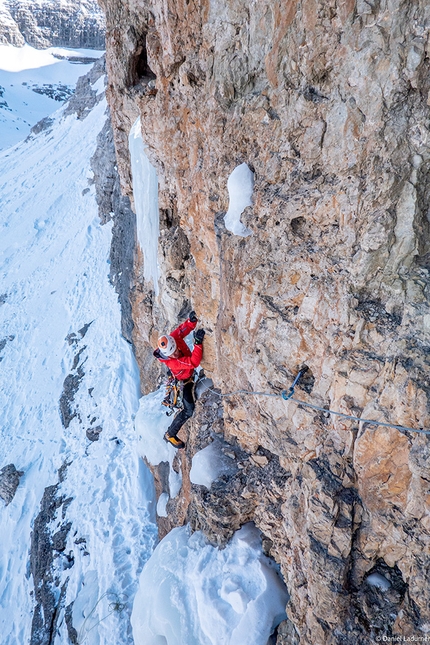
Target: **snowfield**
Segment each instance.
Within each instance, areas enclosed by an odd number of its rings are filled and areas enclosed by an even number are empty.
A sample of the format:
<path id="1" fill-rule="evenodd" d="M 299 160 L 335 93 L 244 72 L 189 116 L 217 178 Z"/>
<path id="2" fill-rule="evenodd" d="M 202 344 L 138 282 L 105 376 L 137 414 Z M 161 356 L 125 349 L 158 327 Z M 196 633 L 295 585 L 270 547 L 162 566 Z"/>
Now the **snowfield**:
<path id="1" fill-rule="evenodd" d="M 87 50 L 74 50 L 53 47 L 45 50 L 39 50 L 27 45 L 20 48 L 9 45 L 0 45 L 0 150 L 10 147 L 23 139 L 29 134 L 30 130 L 38 121 L 56 111 L 60 106 L 73 92 L 78 78 L 89 71 L 93 63 L 79 63 L 68 60 L 69 57 L 95 60 L 103 55 L 103 51 Z"/>
<path id="2" fill-rule="evenodd" d="M 96 139 L 106 120 L 106 105 L 104 97 L 82 121 L 60 109 L 53 116 L 50 128 L 0 153 L 0 443 L 0 469 L 12 463 L 22 474 L 15 496 L 8 506 L 0 499 L 1 544 L 0 557 L 0 632 L 2 645 L 50 643 L 60 645 L 72 642 L 88 645 L 265 645 L 273 627 L 285 617 L 286 591 L 270 561 L 262 553 L 259 534 L 251 525 L 242 529 L 222 552 L 208 544 L 200 533 L 190 536 L 186 527 L 174 530 L 155 548 L 157 541 L 155 492 L 152 478 L 141 457 L 154 464 L 167 460 L 172 465 L 176 450 L 161 439 L 170 421 L 161 405 L 163 389 L 140 399 L 139 376 L 131 346 L 121 337 L 120 305 L 109 279 L 109 255 L 112 238 L 112 222 L 100 225 L 90 160 L 96 149 Z M 196 482 L 214 457 L 212 448 L 194 459 Z M 181 487 L 181 476 L 170 468 L 170 496 L 177 496 Z M 224 464 L 216 463 L 204 483 L 208 486 L 223 470 Z M 158 502 L 158 513 L 166 514 L 167 495 Z M 98 93 L 104 90 L 100 79 L 92 86 Z M 42 638 L 44 627 L 52 632 Z"/>
<path id="3" fill-rule="evenodd" d="M 42 134 L 0 154 L 0 194 L 1 208 L 0 233 L 0 340 L 6 340 L 1 355 L 0 395 L 1 419 L 0 468 L 12 462 L 23 474 L 16 495 L 8 507 L 0 500 L 2 547 L 0 554 L 0 630 L 3 645 L 29 642 L 34 604 L 29 566 L 30 536 L 45 488 L 58 482 L 57 470 L 66 463 L 66 475 L 58 493 L 72 499 L 64 517 L 71 525 L 64 554 L 74 557 L 74 566 L 67 568 L 69 560 L 59 553 L 56 567 L 62 569 L 60 585 L 68 578 L 66 605 L 78 596 L 73 615 L 75 627 L 88 645 L 130 642 L 129 616 L 139 574 L 154 545 L 156 536 L 153 482 L 138 455 L 133 420 L 139 401 L 139 375 L 131 348 L 120 335 L 120 309 L 117 296 L 109 281 L 109 253 L 111 241 L 111 224 L 100 226 L 90 163 L 96 144 L 96 137 L 104 122 L 106 105 L 104 100 L 82 121 L 56 113 L 52 132 Z M 59 405 L 66 376 L 75 374 L 81 365 L 83 375 L 70 406 L 72 416 L 66 429 L 62 422 Z M 58 643 L 68 643 L 63 615 L 58 622 Z M 102 428 L 97 443 L 87 440 L 86 429 Z M 109 612 L 113 597 L 125 605 L 123 611 Z M 54 533 L 63 522 L 60 512 L 51 528 Z M 92 598 L 80 603 L 81 596 Z"/>

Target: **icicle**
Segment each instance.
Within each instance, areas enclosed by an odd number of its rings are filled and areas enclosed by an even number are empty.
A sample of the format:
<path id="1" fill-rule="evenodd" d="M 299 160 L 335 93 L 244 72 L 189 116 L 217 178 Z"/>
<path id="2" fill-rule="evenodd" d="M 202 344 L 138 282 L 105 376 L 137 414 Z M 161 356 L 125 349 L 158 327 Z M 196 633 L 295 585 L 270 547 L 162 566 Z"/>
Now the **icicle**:
<path id="1" fill-rule="evenodd" d="M 149 161 L 145 151 L 146 146 L 143 141 L 141 131 L 141 122 L 139 117 L 131 128 L 129 139 L 129 147 L 131 159 L 132 181 L 137 223 L 137 237 L 144 256 L 144 278 L 147 283 L 152 280 L 155 294 L 158 295 L 158 248 L 159 226 L 158 191 L 158 181 L 156 171 Z"/>

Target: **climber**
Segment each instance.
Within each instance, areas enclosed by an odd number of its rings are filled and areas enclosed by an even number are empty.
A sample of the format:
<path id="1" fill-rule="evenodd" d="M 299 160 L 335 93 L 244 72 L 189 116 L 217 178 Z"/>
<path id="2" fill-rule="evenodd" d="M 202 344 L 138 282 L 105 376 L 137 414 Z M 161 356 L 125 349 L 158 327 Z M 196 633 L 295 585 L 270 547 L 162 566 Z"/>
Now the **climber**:
<path id="1" fill-rule="evenodd" d="M 169 335 L 161 336 L 158 341 L 158 347 L 154 352 L 154 356 L 168 367 L 175 378 L 183 384 L 183 410 L 177 413 L 163 438 L 178 449 L 186 447 L 183 441 L 177 438 L 177 434 L 184 423 L 193 415 L 195 407 L 194 388 L 194 369 L 199 366 L 203 352 L 202 345 L 205 333 L 202 328 L 194 332 L 194 347 L 191 352 L 183 338 L 196 328 L 198 320 L 195 311 L 191 311 L 188 319 Z"/>

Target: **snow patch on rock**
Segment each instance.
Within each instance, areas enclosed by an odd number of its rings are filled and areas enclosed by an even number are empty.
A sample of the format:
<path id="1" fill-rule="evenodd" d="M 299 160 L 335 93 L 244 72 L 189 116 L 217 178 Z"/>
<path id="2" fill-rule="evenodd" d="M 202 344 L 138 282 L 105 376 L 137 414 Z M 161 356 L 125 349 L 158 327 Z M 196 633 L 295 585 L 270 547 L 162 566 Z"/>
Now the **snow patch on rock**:
<path id="1" fill-rule="evenodd" d="M 219 441 L 215 440 L 213 442 L 200 451 L 195 454 L 192 460 L 192 465 L 190 473 L 190 479 L 192 483 L 210 488 L 213 482 L 223 474 L 232 472 L 234 465 L 233 460 L 225 455 L 222 451 Z"/>
<path id="2" fill-rule="evenodd" d="M 382 591 L 386 591 L 390 588 L 391 584 L 383 575 L 377 573 L 373 573 L 366 578 L 366 581 L 369 585 L 374 586 L 382 590 Z"/>
<path id="3" fill-rule="evenodd" d="M 166 511 L 167 504 L 169 500 L 169 495 L 166 493 L 162 493 L 159 498 L 158 500 L 157 507 L 157 515 L 160 517 L 167 517 L 167 509 Z"/>
<path id="4" fill-rule="evenodd" d="M 251 230 L 244 226 L 239 219 L 245 208 L 252 205 L 252 198 L 254 186 L 254 174 L 246 163 L 242 163 L 233 170 L 228 179 L 227 186 L 229 194 L 229 207 L 224 219 L 225 227 L 234 234 L 242 237 L 246 237 L 252 234 Z"/>

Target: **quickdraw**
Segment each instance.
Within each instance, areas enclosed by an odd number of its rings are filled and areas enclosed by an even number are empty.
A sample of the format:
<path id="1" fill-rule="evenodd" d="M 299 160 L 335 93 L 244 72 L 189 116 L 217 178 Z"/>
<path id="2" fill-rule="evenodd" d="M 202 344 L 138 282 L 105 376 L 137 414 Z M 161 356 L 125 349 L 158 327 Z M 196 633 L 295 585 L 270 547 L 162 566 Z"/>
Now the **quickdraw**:
<path id="1" fill-rule="evenodd" d="M 288 400 L 293 397 L 295 388 L 302 376 L 308 371 L 308 367 L 304 366 L 298 373 L 289 389 L 287 390 L 289 391 L 285 390 L 282 391 L 281 395 L 284 400 Z"/>

